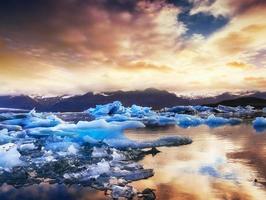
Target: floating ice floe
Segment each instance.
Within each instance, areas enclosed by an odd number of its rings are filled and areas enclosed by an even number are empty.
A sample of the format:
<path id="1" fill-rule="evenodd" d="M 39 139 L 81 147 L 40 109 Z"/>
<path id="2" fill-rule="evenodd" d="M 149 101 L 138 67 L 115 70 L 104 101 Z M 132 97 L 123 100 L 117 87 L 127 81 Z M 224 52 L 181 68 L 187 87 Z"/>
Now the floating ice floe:
<path id="1" fill-rule="evenodd" d="M 165 137 L 167 136 L 155 140 L 149 141 L 137 142 L 132 140 L 126 139 L 107 139 L 103 141 L 109 145 L 109 146 L 114 147 L 120 149 L 128 149 L 126 148 L 139 149 L 148 148 L 166 146 L 176 146 L 188 144 L 192 143 L 192 141 L 189 137 L 171 136 Z"/>
<path id="2" fill-rule="evenodd" d="M 266 118 L 262 117 L 256 117 L 254 121 L 253 122 L 253 126 L 262 127 L 266 127 Z"/>
<path id="3" fill-rule="evenodd" d="M 242 121 L 241 119 L 235 118 L 227 118 L 229 119 L 222 117 L 217 117 L 212 114 L 213 115 L 211 115 L 203 122 L 206 124 L 211 127 L 215 127 L 225 125 L 237 125 L 241 123 Z"/>
<path id="4" fill-rule="evenodd" d="M 178 126 L 186 128 L 192 126 L 196 126 L 200 125 L 204 123 L 204 119 L 201 118 L 196 116 L 185 114 L 176 114 L 175 116 L 177 125 L 180 125 Z"/>
<path id="5" fill-rule="evenodd" d="M 133 105 L 130 107 L 125 107 L 118 101 L 106 105 L 101 105 L 86 110 L 84 114 L 88 113 L 96 119 L 92 121 L 84 121 L 83 116 L 81 122 L 76 115 L 75 120 L 67 122 L 62 120 L 52 113 L 36 113 L 34 110 L 28 113 L 0 113 L 0 184 L 9 181 L 14 186 L 18 187 L 28 184 L 38 183 L 42 180 L 49 180 L 53 182 L 72 184 L 80 184 L 97 188 L 111 190 L 111 196 L 116 197 L 135 195 L 134 189 L 128 186 L 128 182 L 150 177 L 154 174 L 152 169 L 145 169 L 135 161 L 150 153 L 159 152 L 154 148 L 164 146 L 176 146 L 189 144 L 193 141 L 189 137 L 167 136 L 154 140 L 137 141 L 131 140 L 124 135 L 125 129 L 132 129 L 143 128 L 149 126 L 158 126 L 177 125 L 184 127 L 197 126 L 203 124 L 213 127 L 224 125 L 234 125 L 240 123 L 241 119 L 219 117 L 211 114 L 214 112 L 213 108 L 205 106 L 189 106 L 177 107 L 169 111 L 154 111 L 150 108 Z M 118 185 L 111 183 L 112 178 L 121 183 Z M 219 107 L 224 112 L 232 108 Z M 152 150 L 145 151 L 146 148 L 152 148 Z"/>
<path id="6" fill-rule="evenodd" d="M 170 123 L 175 124 L 175 119 L 164 116 L 156 115 L 148 108 L 144 108 L 136 106 L 132 106 L 130 112 L 127 108 L 125 114 L 131 120 L 111 121 L 107 121 L 103 118 L 91 121 L 80 121 L 76 123 L 63 121 L 52 114 L 38 113 L 34 111 L 24 114 L 8 114 L 1 118 L 4 129 L 0 130 L 0 150 L 0 184 L 7 182 L 16 187 L 31 184 L 40 183 L 40 180 L 45 180 L 52 183 L 80 184 L 100 189 L 111 190 L 111 197 L 128 197 L 136 194 L 135 189 L 128 185 L 129 182 L 147 178 L 153 176 L 154 173 L 152 169 L 145 169 L 135 161 L 150 153 L 157 153 L 159 152 L 155 149 L 149 151 L 141 150 L 145 148 L 153 148 L 163 146 L 176 146 L 188 144 L 192 142 L 191 138 L 174 136 L 160 138 L 156 140 L 138 142 L 127 138 L 124 134 L 124 130 L 128 129 L 145 128 L 144 122 L 151 124 L 161 125 Z M 101 111 L 100 113 L 110 113 L 124 111 L 117 107 L 109 106 L 110 108 L 108 112 Z M 110 182 L 114 179 L 119 180 L 119 185 Z M 14 128 L 18 124 L 20 128 Z"/>
<path id="7" fill-rule="evenodd" d="M 53 135 L 65 137 L 70 137 L 79 140 L 83 140 L 84 137 L 89 137 L 96 140 L 101 140 L 109 138 L 119 138 L 124 137 L 122 132 L 126 129 L 144 128 L 145 126 L 144 124 L 138 121 L 113 122 L 107 122 L 107 121 L 103 119 L 98 119 L 100 120 L 89 121 L 91 122 L 85 121 L 80 121 L 76 124 L 60 124 L 54 127 L 52 127 L 44 128 L 44 127 L 28 129 L 27 132 L 29 135 L 38 137 L 39 136 L 46 136 Z"/>
<path id="8" fill-rule="evenodd" d="M 144 107 L 133 105 L 130 107 L 124 107 L 120 102 L 116 101 L 105 105 L 99 105 L 94 108 L 91 108 L 85 111 L 97 119 L 104 119 L 109 122 L 113 122 L 115 121 L 119 122 L 126 121 L 139 121 L 143 123 L 148 127 L 157 127 L 173 125 L 177 125 L 184 128 L 205 124 L 211 127 L 214 127 L 226 125 L 234 125 L 239 124 L 242 120 L 236 118 L 232 118 L 231 113 L 238 113 L 239 115 L 242 113 L 248 113 L 253 112 L 253 107 L 248 106 L 244 108 L 245 107 L 235 107 L 223 106 L 219 105 L 218 107 L 214 108 L 206 106 L 177 106 L 170 108 L 166 108 L 158 112 L 154 111 L 148 107 Z M 212 113 L 218 113 L 226 113 L 227 117 L 216 116 Z"/>
<path id="9" fill-rule="evenodd" d="M 195 114 L 197 110 L 196 109 L 195 110 L 193 106 L 174 106 L 174 107 L 163 109 L 167 112 L 171 112 L 181 114 Z M 198 106 L 197 108 L 199 109 L 200 107 Z"/>
<path id="10" fill-rule="evenodd" d="M 92 115 L 92 116 L 97 117 L 108 115 L 116 114 L 120 114 L 125 112 L 125 108 L 122 106 L 121 102 L 117 101 L 115 101 L 115 102 L 103 105 L 98 105 L 94 108 L 90 108 L 84 112 L 87 112 Z"/>
<path id="11" fill-rule="evenodd" d="M 255 131 L 262 132 L 266 130 L 266 118 L 264 117 L 256 117 L 254 121 L 253 119 L 253 127 L 257 130 Z"/>
<path id="12" fill-rule="evenodd" d="M 130 107 L 124 107 L 121 102 L 117 101 L 112 102 L 114 103 L 110 103 L 103 105 L 98 105 L 94 108 L 90 108 L 84 112 L 88 113 L 93 116 L 97 119 L 102 117 L 105 116 L 115 116 L 120 120 L 122 121 L 123 119 L 120 119 L 118 118 L 122 116 L 127 118 L 123 118 L 126 120 L 129 118 L 141 118 L 147 116 L 151 116 L 155 114 L 155 112 L 150 109 L 152 108 L 148 107 L 144 107 L 135 105 L 133 105 Z"/>
<path id="13" fill-rule="evenodd" d="M 6 126 L 7 129 L 15 128 L 16 125 L 19 130 L 19 126 L 25 128 L 44 127 L 52 127 L 57 125 L 61 123 L 63 123 L 63 121 L 56 116 L 52 114 L 37 113 L 35 112 L 37 111 L 33 110 L 26 114 L 13 114 L 15 115 L 10 114 L 5 116 L 7 119 L 1 122 L 2 126 Z"/>
<path id="14" fill-rule="evenodd" d="M 235 118 L 230 118 L 218 117 L 212 114 L 207 117 L 206 119 L 196 116 L 184 114 L 176 114 L 175 118 L 176 118 L 177 125 L 184 128 L 198 126 L 204 124 L 209 126 L 210 127 L 215 127 L 227 125 L 237 125 L 241 123 L 242 121 L 241 119 Z"/>
<path id="15" fill-rule="evenodd" d="M 17 149 L 17 145 L 13 143 L 7 143 L 3 145 L 0 145 L 0 169 L 3 169 L 9 171 L 12 167 L 20 165 L 23 162 L 20 159 L 21 154 L 19 153 Z"/>

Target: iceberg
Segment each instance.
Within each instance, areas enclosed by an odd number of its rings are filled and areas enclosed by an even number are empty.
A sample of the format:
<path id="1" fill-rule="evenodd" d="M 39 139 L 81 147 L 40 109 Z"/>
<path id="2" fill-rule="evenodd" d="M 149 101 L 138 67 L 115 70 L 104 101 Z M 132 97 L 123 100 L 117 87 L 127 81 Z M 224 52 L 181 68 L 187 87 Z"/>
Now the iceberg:
<path id="1" fill-rule="evenodd" d="M 3 129 L 1 130 L 0 131 L 0 144 L 3 144 L 15 141 L 17 139 L 15 138 L 9 134 L 7 129 Z"/>
<path id="2" fill-rule="evenodd" d="M 146 116 L 151 116 L 156 115 L 156 112 L 154 111 L 152 111 L 151 107 L 145 107 L 134 105 L 133 105 L 129 108 L 127 108 L 128 111 L 131 117 L 136 117 L 140 118 Z"/>
<path id="3" fill-rule="evenodd" d="M 94 108 L 89 108 L 89 109 L 84 112 L 86 112 L 97 118 L 97 117 L 109 115 L 124 113 L 125 112 L 125 108 L 123 107 L 121 102 L 117 101 L 112 102 L 114 103 L 110 103 L 103 105 L 98 105 Z"/>
<path id="4" fill-rule="evenodd" d="M 21 144 L 18 149 L 21 151 L 26 151 L 33 150 L 37 148 L 34 144 L 35 143 L 27 143 L 25 144 Z"/>
<path id="5" fill-rule="evenodd" d="M 254 121 L 253 119 L 253 127 L 257 130 L 255 131 L 262 132 L 265 130 L 266 130 L 266 118 L 264 117 L 256 117 Z"/>
<path id="6" fill-rule="evenodd" d="M 213 115 L 211 115 L 205 120 L 205 124 L 209 126 L 210 127 L 216 127 L 225 125 L 229 124 L 227 125 L 237 125 L 241 123 L 242 121 L 241 119 L 235 118 L 229 118 L 217 117 L 216 116 L 212 114 Z"/>
<path id="7" fill-rule="evenodd" d="M 91 108 L 84 112 L 86 112 L 93 116 L 97 119 L 103 119 L 109 122 L 116 122 L 137 121 L 141 122 L 148 127 L 159 127 L 175 125 L 185 128 L 197 126 L 203 124 L 205 124 L 211 127 L 215 127 L 225 125 L 235 125 L 239 124 L 243 120 L 236 118 L 232 118 L 232 113 L 244 114 L 248 114 L 252 112 L 254 108 L 250 106 L 246 106 L 245 108 L 240 106 L 236 107 L 225 106 L 221 105 L 215 108 L 204 106 L 196 105 L 198 106 L 175 106 L 171 108 L 167 108 L 163 109 L 159 112 L 155 112 L 149 107 L 144 107 L 133 105 L 130 107 L 124 107 L 119 101 L 115 101 L 115 102 L 103 105 L 98 105 L 94 108 Z M 228 118 L 220 117 L 213 115 L 214 111 L 215 112 L 223 113 L 223 116 L 227 115 Z"/>
<path id="8" fill-rule="evenodd" d="M 230 118 L 218 117 L 213 114 L 210 115 L 205 119 L 197 116 L 185 114 L 176 114 L 176 117 L 175 115 L 177 125 L 183 128 L 193 127 L 198 126 L 204 124 L 210 127 L 216 127 L 226 125 L 237 125 L 241 123 L 242 121 L 241 119 L 235 118 Z"/>
<path id="9" fill-rule="evenodd" d="M 224 113 L 222 112 L 227 113 L 232 112 L 232 113 L 237 111 L 237 109 L 233 107 L 230 106 L 218 105 L 218 108 L 217 106 L 216 111 L 220 112 Z"/>
<path id="10" fill-rule="evenodd" d="M 263 113 L 266 113 L 266 108 L 265 106 L 262 110 Z"/>
<path id="11" fill-rule="evenodd" d="M 248 106 L 244 107 L 240 106 L 234 107 L 222 105 L 218 105 L 217 107 L 213 107 L 197 105 L 195 106 L 175 106 L 170 108 L 166 108 L 161 111 L 179 114 L 188 114 L 193 115 L 197 114 L 199 115 L 208 114 L 208 115 L 217 113 L 226 114 L 229 116 L 234 115 L 238 115 L 242 116 L 254 114 L 256 111 L 253 106 Z"/>
<path id="12" fill-rule="evenodd" d="M 181 127 L 186 128 L 192 126 L 196 126 L 200 125 L 204 123 L 204 120 L 201 118 L 196 116 L 185 114 L 176 114 L 175 116 L 177 125 L 179 125 Z"/>
<path id="13" fill-rule="evenodd" d="M 117 101 L 115 101 L 115 102 L 104 105 L 98 105 L 94 108 L 90 108 L 84 112 L 88 113 L 96 118 L 94 119 L 103 119 L 107 121 L 108 122 L 116 122 L 135 121 L 139 121 L 143 123 L 147 126 L 154 127 L 159 126 L 163 126 L 174 125 L 175 123 L 175 119 L 164 116 L 152 110 L 152 108 L 133 105 L 130 107 L 126 107 L 122 106 L 121 102 Z"/>
<path id="14" fill-rule="evenodd" d="M 195 114 L 196 112 L 196 110 L 192 107 L 194 106 L 177 106 L 170 108 L 166 108 L 165 111 L 167 112 L 171 112 L 181 114 Z"/>
<path id="15" fill-rule="evenodd" d="M 193 110 L 194 109 L 198 112 L 209 112 L 213 111 L 213 108 L 208 106 L 207 106 L 195 105 L 197 106 L 193 106 Z"/>
<path id="16" fill-rule="evenodd" d="M 90 108 L 84 112 L 89 114 L 96 118 L 96 119 L 103 118 L 107 119 L 110 121 L 122 121 L 129 120 L 137 118 L 142 118 L 144 117 L 156 115 L 156 112 L 154 111 L 149 107 L 145 107 L 134 105 L 130 107 L 124 107 L 121 102 L 117 101 L 112 102 L 114 103 L 110 103 L 103 105 L 98 105 L 97 104 L 95 108 Z"/>
<path id="17" fill-rule="evenodd" d="M 142 122 L 136 121 L 114 122 L 107 122 L 107 121 L 103 119 L 98 119 L 100 120 L 94 120 L 89 122 L 87 121 L 80 121 L 76 124 L 60 124 L 54 127 L 44 128 L 35 128 L 27 130 L 27 133 L 32 136 L 45 136 L 54 135 L 67 137 L 71 137 L 78 140 L 83 140 L 83 138 L 88 136 L 93 139 L 96 140 L 102 140 L 108 138 L 119 138 L 124 137 L 123 135 L 123 131 L 127 129 L 144 128 L 145 126 Z"/>
<path id="18" fill-rule="evenodd" d="M 18 125 L 11 125 L 1 124 L 0 122 L 0 129 L 7 129 L 9 131 L 21 131 L 22 129 L 22 127 Z"/>
<path id="19" fill-rule="evenodd" d="M 173 136 L 166 136 L 156 140 L 146 141 L 141 142 L 137 142 L 132 140 L 126 139 L 105 139 L 104 142 L 110 146 L 119 149 L 129 149 L 127 148 L 136 149 L 142 149 L 156 147 L 169 146 L 167 147 L 174 146 L 178 146 L 183 145 L 190 144 L 193 142 L 192 141 L 189 137 Z"/>
<path id="20" fill-rule="evenodd" d="M 158 115 L 154 115 L 156 116 L 147 117 L 143 118 L 142 121 L 147 127 L 157 127 L 166 126 L 175 125 L 176 123 L 176 122 L 175 118 L 171 117 L 162 116 Z"/>
<path id="21" fill-rule="evenodd" d="M 24 128 L 46 127 L 52 127 L 57 125 L 61 123 L 63 123 L 63 121 L 56 116 L 52 114 L 48 114 L 38 113 L 37 114 L 35 110 L 33 110 L 28 113 L 23 115 L 11 115 L 6 117 L 10 118 L 3 121 L 2 120 L 2 124 L 6 125 L 8 127 L 9 125 L 10 129 L 12 126 L 20 126 Z"/>
<path id="22" fill-rule="evenodd" d="M 3 145 L 0 145 L 0 168 L 5 169 L 3 170 L 9 171 L 12 167 L 17 166 L 22 164 L 22 161 L 20 159 L 21 154 L 19 153 L 17 149 L 17 145 L 14 143 L 7 143 Z"/>

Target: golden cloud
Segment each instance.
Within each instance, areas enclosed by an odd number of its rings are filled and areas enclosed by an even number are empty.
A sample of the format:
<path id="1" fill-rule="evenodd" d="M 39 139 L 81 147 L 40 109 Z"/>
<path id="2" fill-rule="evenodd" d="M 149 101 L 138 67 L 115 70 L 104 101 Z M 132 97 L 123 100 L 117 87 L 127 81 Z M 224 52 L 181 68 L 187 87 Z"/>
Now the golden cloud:
<path id="1" fill-rule="evenodd" d="M 227 66 L 230 67 L 238 69 L 247 69 L 251 67 L 249 64 L 239 61 L 231 61 L 233 62 L 229 62 L 228 61 Z"/>
<path id="2" fill-rule="evenodd" d="M 265 88 L 266 86 L 266 77 L 255 77 L 249 76 L 251 77 L 245 77 L 244 80 L 248 82 L 254 86 L 257 87 L 261 88 Z"/>
<path id="3" fill-rule="evenodd" d="M 264 3 L 258 3 L 254 0 L 234 1 L 230 0 L 207 1 L 195 1 L 191 14 L 202 12 L 218 16 L 222 15 L 230 18 L 229 23 L 209 36 L 195 34 L 190 37 L 183 37 L 187 30 L 186 24 L 178 19 L 178 15 L 182 12 L 182 8 L 170 4 L 163 0 L 153 1 L 136 1 L 126 0 L 111 4 L 106 1 L 100 1 L 92 0 L 78 5 L 77 1 L 56 1 L 56 8 L 40 19 L 38 23 L 29 24 L 15 36 L 16 41 L 0 39 L 0 76 L 5 85 L 0 85 L 1 92 L 20 91 L 27 93 L 71 93 L 84 92 L 90 90 L 96 91 L 121 89 L 126 90 L 154 87 L 179 92 L 206 92 L 232 90 L 243 90 L 254 89 L 254 84 L 259 85 L 260 89 L 266 90 L 265 80 L 245 80 L 251 74 L 255 77 L 266 77 L 265 66 L 256 66 L 256 56 L 265 49 L 266 42 L 265 38 L 266 30 L 265 11 L 266 7 Z M 9 49 L 12 45 L 17 48 Z"/>
<path id="4" fill-rule="evenodd" d="M 141 61 L 140 62 L 136 62 L 128 64 L 129 65 L 122 66 L 118 69 L 120 69 L 128 71 L 156 71 L 164 73 L 173 72 L 173 69 L 171 67 L 164 65 L 158 65 Z"/>

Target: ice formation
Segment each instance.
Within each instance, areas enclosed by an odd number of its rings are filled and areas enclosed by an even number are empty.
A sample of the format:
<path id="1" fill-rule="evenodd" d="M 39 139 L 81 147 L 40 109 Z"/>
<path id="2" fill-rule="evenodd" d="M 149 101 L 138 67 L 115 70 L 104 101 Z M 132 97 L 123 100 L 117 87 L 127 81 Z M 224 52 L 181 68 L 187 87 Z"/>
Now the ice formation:
<path id="1" fill-rule="evenodd" d="M 261 132 L 265 130 L 266 130 L 266 118 L 264 117 L 256 117 L 254 121 L 253 119 L 253 127 L 257 130 L 255 131 Z"/>
<path id="2" fill-rule="evenodd" d="M 194 106 L 177 106 L 170 108 L 166 108 L 165 111 L 167 112 L 171 112 L 181 114 L 192 114 L 196 113 L 197 110 L 192 107 Z"/>
<path id="3" fill-rule="evenodd" d="M 201 118 L 196 116 L 185 114 L 176 114 L 175 116 L 177 124 L 178 125 L 185 128 L 188 127 L 192 126 L 196 126 L 200 125 L 204 123 L 204 119 Z"/>
<path id="4" fill-rule="evenodd" d="M 184 128 L 196 126 L 203 124 L 207 125 L 211 127 L 215 127 L 225 125 L 234 125 L 239 124 L 242 120 L 236 118 L 232 118 L 231 115 L 233 113 L 237 116 L 245 113 L 249 113 L 253 112 L 253 107 L 235 107 L 223 106 L 219 105 L 218 107 L 214 108 L 206 106 L 177 106 L 170 108 L 166 108 L 158 112 L 153 111 L 150 107 L 144 107 L 133 105 L 130 107 L 124 107 L 119 101 L 115 101 L 115 102 L 104 105 L 99 105 L 94 108 L 91 108 L 85 111 L 97 119 L 104 119 L 109 122 L 113 122 L 115 121 L 119 122 L 126 121 L 139 121 L 143 123 L 149 127 L 156 127 L 167 126 L 176 124 Z M 215 116 L 214 113 L 220 113 L 229 114 L 226 118 L 224 117 Z"/>
<path id="5" fill-rule="evenodd" d="M 201 106 L 176 106 L 172 108 L 166 108 L 160 111 L 155 111 L 148 107 L 144 107 L 133 105 L 130 107 L 125 107 L 118 101 L 115 102 L 104 105 L 98 105 L 94 108 L 90 108 L 82 113 L 72 113 L 70 114 L 60 113 L 56 115 L 52 113 L 37 113 L 34 109 L 28 113 L 0 113 L 0 184 L 6 182 L 18 187 L 28 184 L 40 183 L 40 180 L 49 180 L 52 182 L 71 184 L 80 184 L 97 188 L 109 190 L 112 197 L 129 197 L 136 194 L 136 190 L 127 184 L 132 181 L 138 180 L 152 176 L 154 172 L 150 169 L 144 169 L 143 166 L 135 162 L 147 154 L 159 152 L 154 148 L 164 146 L 176 146 L 189 144 L 193 141 L 189 137 L 171 136 L 167 136 L 154 140 L 135 141 L 127 138 L 124 134 L 124 130 L 131 129 L 168 126 L 179 126 L 184 128 L 202 125 L 207 125 L 214 128 L 218 126 L 239 124 L 243 121 L 237 117 L 245 115 L 249 116 L 257 111 L 251 106 L 243 107 L 237 107 L 219 106 L 215 107 Z M 253 122 L 254 128 L 259 127 L 266 127 L 266 119 L 262 117 L 258 117 Z M 146 148 L 152 148 L 152 150 L 145 151 Z M 63 116 L 63 120 L 57 116 Z"/>
<path id="6" fill-rule="evenodd" d="M 0 145 L 0 169 L 3 169 L 9 171 L 12 167 L 20 165 L 23 162 L 19 159 L 21 155 L 19 152 L 18 152 L 16 144 L 12 143 L 7 143 L 3 145 Z"/>
<path id="7" fill-rule="evenodd" d="M 2 116 L 6 118 L 7 119 L 3 121 L 0 123 L 4 125 L 8 128 L 9 127 L 16 126 L 20 126 L 24 128 L 44 127 L 52 127 L 62 123 L 64 122 L 53 114 L 43 114 L 37 113 L 35 112 L 37 111 L 33 110 L 28 113 L 24 114 L 16 114 L 12 115 L 12 114 L 4 116 Z M 18 129 L 20 128 L 18 127 L 17 127 Z"/>
<path id="8" fill-rule="evenodd" d="M 213 115 L 211 115 L 205 120 L 205 124 L 206 124 L 211 127 L 215 127 L 225 125 L 236 125 L 241 123 L 242 121 L 241 119 L 235 118 L 229 118 L 229 119 L 222 117 L 217 117 L 212 114 Z"/>
<path id="9" fill-rule="evenodd" d="M 0 184 L 7 182 L 15 187 L 19 187 L 28 184 L 40 183 L 41 180 L 51 180 L 52 183 L 80 184 L 93 187 L 100 189 L 107 189 L 111 191 L 111 196 L 128 197 L 129 194 L 135 194 L 134 188 L 128 185 L 129 182 L 146 178 L 153 176 L 153 169 L 145 169 L 135 161 L 149 153 L 153 153 L 156 151 L 144 151 L 143 148 L 151 148 L 163 146 L 176 146 L 189 144 L 193 141 L 190 138 L 177 136 L 165 137 L 152 141 L 145 141 L 139 142 L 128 139 L 124 134 L 124 130 L 128 129 L 145 128 L 145 124 L 150 124 L 161 126 L 168 124 L 175 124 L 175 119 L 164 116 L 158 115 L 149 108 L 134 105 L 129 108 L 124 108 L 119 102 L 115 102 L 106 106 L 98 106 L 96 110 L 89 109 L 95 116 L 95 120 L 89 121 L 67 122 L 62 120 L 52 113 L 38 113 L 33 110 L 28 113 L 0 113 Z M 111 178 L 124 182 L 118 185 L 110 183 Z M 113 120 L 107 116 L 127 117 L 122 120 Z"/>

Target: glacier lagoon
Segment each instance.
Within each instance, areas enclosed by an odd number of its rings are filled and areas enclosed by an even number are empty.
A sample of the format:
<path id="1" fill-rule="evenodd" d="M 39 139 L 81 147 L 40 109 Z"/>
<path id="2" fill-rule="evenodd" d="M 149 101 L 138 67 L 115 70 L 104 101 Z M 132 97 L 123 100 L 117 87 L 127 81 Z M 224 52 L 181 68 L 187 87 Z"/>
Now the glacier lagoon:
<path id="1" fill-rule="evenodd" d="M 33 110 L 29 112 L 19 113 L 6 112 L 1 114 L 0 161 L 1 172 L 0 179 L 2 184 L 0 195 L 1 199 L 8 199 L 10 193 L 21 196 L 26 199 L 36 198 L 34 191 L 39 190 L 48 190 L 45 200 L 60 196 L 74 200 L 83 194 L 77 191 L 84 191 L 84 197 L 96 195 L 94 199 L 123 198 L 147 198 L 156 195 L 158 199 L 180 199 L 195 196 L 195 199 L 201 199 L 200 195 L 210 195 L 210 199 L 222 198 L 222 190 L 232 183 L 232 190 L 227 195 L 241 195 L 244 187 L 251 200 L 264 195 L 264 180 L 263 171 L 259 165 L 245 164 L 245 162 L 255 162 L 253 156 L 264 164 L 262 156 L 265 142 L 264 131 L 265 133 L 264 112 L 250 107 L 231 107 L 219 106 L 215 108 L 203 106 L 181 106 L 155 111 L 150 108 L 134 105 L 130 107 L 124 107 L 119 101 L 91 108 L 81 113 L 39 113 Z M 195 183 L 205 185 L 206 194 L 195 194 L 194 179 L 203 180 Z M 243 144 L 254 141 L 254 146 L 246 145 Z M 259 154 L 254 155 L 256 146 Z M 245 173 L 237 172 L 240 167 Z M 167 193 L 169 189 L 173 194 Z M 157 189 L 154 191 L 146 188 Z"/>

